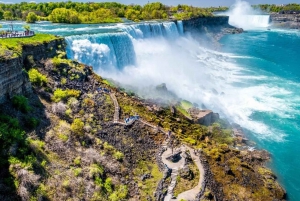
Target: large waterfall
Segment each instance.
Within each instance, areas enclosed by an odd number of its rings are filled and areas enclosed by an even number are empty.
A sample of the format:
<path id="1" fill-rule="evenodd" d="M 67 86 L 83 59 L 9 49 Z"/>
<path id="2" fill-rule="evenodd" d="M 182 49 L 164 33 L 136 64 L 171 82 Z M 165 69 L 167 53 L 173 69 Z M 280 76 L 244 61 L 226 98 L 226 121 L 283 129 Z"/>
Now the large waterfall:
<path id="1" fill-rule="evenodd" d="M 133 43 L 137 40 L 160 38 L 174 39 L 178 38 L 180 34 L 183 34 L 182 22 L 180 20 L 177 25 L 173 22 L 153 23 L 145 23 L 126 25 L 115 25 L 114 29 L 118 28 L 122 31 L 120 32 L 93 34 L 77 35 L 66 37 L 66 40 L 68 45 L 67 52 L 68 58 L 76 59 L 81 62 L 92 66 L 97 69 L 107 70 L 110 69 L 122 69 L 126 66 L 135 65 L 136 57 L 135 49 Z"/>
<path id="2" fill-rule="evenodd" d="M 264 28 L 269 26 L 270 16 L 268 15 L 230 15 L 229 22 L 229 24 L 240 28 L 247 29 Z"/>
<path id="3" fill-rule="evenodd" d="M 147 98 L 154 97 L 150 88 L 165 82 L 168 89 L 175 93 L 179 97 L 188 100 L 201 106 L 202 105 L 219 113 L 244 127 L 267 136 L 273 133 L 268 126 L 259 121 L 251 121 L 251 114 L 259 108 L 266 108 L 272 110 L 272 106 L 277 104 L 271 104 L 267 101 L 261 102 L 267 96 L 273 96 L 273 94 L 269 95 L 271 86 L 261 86 L 257 91 L 258 87 L 253 83 L 259 83 L 264 82 L 265 78 L 237 64 L 236 60 L 247 61 L 253 59 L 246 56 L 232 54 L 215 51 L 203 46 L 183 32 L 182 23 L 166 22 L 150 22 L 152 23 L 124 24 L 111 25 L 104 27 L 105 33 L 91 34 L 75 35 L 66 37 L 68 58 L 75 59 L 85 64 L 93 66 L 94 70 L 102 76 L 116 80 L 126 88 L 129 88 L 141 96 Z M 277 96 L 275 89 L 274 96 Z"/>

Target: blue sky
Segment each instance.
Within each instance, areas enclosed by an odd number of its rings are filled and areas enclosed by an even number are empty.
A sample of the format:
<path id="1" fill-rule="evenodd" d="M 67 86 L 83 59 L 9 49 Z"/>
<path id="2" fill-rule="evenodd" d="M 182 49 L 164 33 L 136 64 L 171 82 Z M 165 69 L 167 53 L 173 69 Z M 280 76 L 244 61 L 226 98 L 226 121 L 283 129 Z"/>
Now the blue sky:
<path id="1" fill-rule="evenodd" d="M 210 6 L 229 6 L 233 4 L 234 4 L 235 0 L 223 0 L 219 1 L 215 0 L 161 0 L 159 1 L 167 5 L 187 4 L 190 5 L 207 7 Z M 264 3 L 273 4 L 279 4 L 296 3 L 300 3 L 300 0 L 249 0 L 247 1 L 251 4 L 260 4 Z M 148 1 L 149 0 L 105 0 L 108 1 L 115 1 L 126 4 L 132 4 L 130 3 L 140 4 L 142 5 L 148 2 Z M 2 1 L 4 0 L 0 1 L 0 2 L 9 3 L 17 3 L 25 0 L 14 0 Z M 36 2 L 47 2 L 52 1 L 50 0 L 36 0 Z M 93 0 L 81 0 L 81 2 L 86 2 L 93 1 Z M 150 2 L 155 2 L 160 0 L 156 0 L 154 1 L 149 1 Z M 94 0 L 94 3 L 95 2 L 99 2 L 101 1 Z M 53 1 L 58 2 L 59 0 L 51 0 Z"/>

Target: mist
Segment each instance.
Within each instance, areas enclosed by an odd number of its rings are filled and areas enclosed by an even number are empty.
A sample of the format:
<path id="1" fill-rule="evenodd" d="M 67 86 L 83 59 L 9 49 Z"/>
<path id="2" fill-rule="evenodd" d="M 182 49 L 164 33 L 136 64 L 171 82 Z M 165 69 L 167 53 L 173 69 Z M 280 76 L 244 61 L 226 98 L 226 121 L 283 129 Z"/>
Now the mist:
<path id="1" fill-rule="evenodd" d="M 229 20 L 229 24 L 236 27 L 241 28 L 245 30 L 249 30 L 261 28 L 265 28 L 269 26 L 269 15 L 264 15 L 262 11 L 257 9 L 252 8 L 250 4 L 248 2 L 240 0 L 237 0 L 230 8 L 227 12 L 221 14 L 223 15 L 227 15 L 230 17 Z"/>
<path id="2" fill-rule="evenodd" d="M 270 139 L 280 141 L 284 135 L 260 121 L 252 121 L 251 116 L 255 111 L 270 112 L 276 111 L 281 108 L 279 112 L 287 110 L 289 106 L 284 104 L 278 95 L 286 92 L 282 89 L 267 85 L 258 85 L 254 83 L 266 82 L 267 78 L 237 64 L 237 59 L 250 59 L 247 56 L 221 52 L 213 50 L 213 48 L 198 42 L 186 34 L 180 34 L 180 29 L 175 29 L 176 25 L 169 22 L 165 24 L 158 23 L 150 26 L 155 26 L 158 31 L 159 26 L 163 26 L 168 32 L 164 34 L 159 31 L 155 33 L 157 35 L 149 35 L 149 24 L 145 24 L 125 25 L 130 27 L 123 30 L 131 30 L 125 34 L 121 34 L 117 33 L 67 37 L 69 51 L 74 53 L 67 55 L 71 58 L 76 58 L 80 61 L 92 66 L 97 73 L 103 77 L 111 78 L 120 83 L 122 87 L 132 90 L 140 96 L 146 98 L 157 98 L 157 93 L 154 93 L 155 86 L 165 83 L 168 89 L 179 98 L 187 100 L 200 106 L 205 105 L 205 107 L 219 113 L 223 117 L 244 127 L 256 133 L 260 134 L 259 136 L 266 139 L 273 135 Z M 111 61 L 121 61 L 119 60 L 130 61 L 123 66 Z M 113 43 L 109 42 L 113 39 Z M 121 56 L 118 52 L 122 52 Z"/>

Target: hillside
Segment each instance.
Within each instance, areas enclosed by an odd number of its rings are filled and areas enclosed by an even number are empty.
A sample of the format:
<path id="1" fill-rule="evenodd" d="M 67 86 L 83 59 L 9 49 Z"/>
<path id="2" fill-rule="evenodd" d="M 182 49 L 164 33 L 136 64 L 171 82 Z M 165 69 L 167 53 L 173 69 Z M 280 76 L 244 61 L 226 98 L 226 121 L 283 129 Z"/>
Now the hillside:
<path id="1" fill-rule="evenodd" d="M 175 188 L 176 195 L 196 186 L 198 179 L 204 177 L 196 200 L 267 200 L 283 200 L 286 194 L 276 181 L 276 176 L 262 164 L 269 158 L 265 152 L 257 151 L 237 150 L 233 147 L 240 143 L 233 135 L 232 128 L 223 121 L 219 121 L 208 127 L 199 124 L 187 118 L 179 111 L 168 105 L 162 105 L 141 99 L 133 94 L 129 94 L 94 73 L 91 67 L 66 59 L 63 39 L 54 37 L 40 44 L 23 43 L 19 52 L 12 50 L 17 57 L 6 57 L 1 60 L 1 70 L 5 68 L 11 77 L 2 86 L 3 103 L 0 108 L 0 143 L 1 147 L 0 176 L 0 200 L 163 200 L 175 179 L 177 184 Z M 195 153 L 186 150 L 188 169 L 178 175 L 179 179 L 172 177 L 170 170 L 166 170 L 161 154 L 172 147 L 179 147 L 183 144 Z M 139 120 L 126 125 L 122 119 L 139 114 Z M 203 172 L 196 165 L 197 161 L 203 165 Z M 19 71 L 18 78 L 13 78 L 13 73 Z M 166 138 L 169 130 L 172 137 Z M 9 43 L 11 39 L 0 39 Z M 2 80 L 6 72 L 1 71 Z M 21 84 L 15 80 L 22 80 Z M 13 66 L 15 71 L 11 71 Z"/>

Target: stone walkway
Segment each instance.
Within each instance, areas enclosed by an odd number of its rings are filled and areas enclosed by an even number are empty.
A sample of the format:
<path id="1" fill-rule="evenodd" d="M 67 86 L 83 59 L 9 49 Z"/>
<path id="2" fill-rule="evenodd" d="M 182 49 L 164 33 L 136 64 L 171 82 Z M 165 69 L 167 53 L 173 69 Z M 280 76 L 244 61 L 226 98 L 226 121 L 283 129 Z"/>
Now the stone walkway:
<path id="1" fill-rule="evenodd" d="M 195 200 L 196 196 L 200 191 L 201 188 L 204 181 L 204 169 L 200 161 L 199 156 L 195 155 L 194 151 L 195 150 L 185 145 L 183 145 L 179 148 L 182 152 L 183 153 L 187 150 L 189 150 L 191 156 L 194 162 L 198 168 L 200 177 L 199 180 L 198 185 L 192 189 L 191 189 L 180 194 L 174 200 L 173 196 L 173 192 L 176 185 L 177 179 L 178 174 L 180 169 L 182 169 L 185 165 L 185 158 L 183 157 L 177 162 L 174 163 L 166 159 L 167 158 L 172 154 L 172 150 L 167 146 L 168 142 L 168 139 L 163 142 L 162 147 L 166 150 L 162 155 L 162 161 L 168 168 L 172 169 L 171 178 L 171 182 L 168 188 L 167 194 L 165 198 L 164 197 L 164 201 L 179 201 L 182 199 L 188 201 L 190 201 Z M 119 115 L 120 108 L 118 102 L 114 93 L 110 93 L 110 96 L 113 101 L 115 107 L 114 118 L 113 123 L 118 124 L 127 125 L 124 123 L 119 121 Z M 167 131 L 166 131 L 162 128 L 158 126 L 153 125 L 148 122 L 141 119 L 139 119 L 140 122 L 150 127 L 162 132 L 167 135 Z M 177 151 L 173 149 L 174 153 Z"/>
<path id="2" fill-rule="evenodd" d="M 202 185 L 204 181 L 204 169 L 202 164 L 200 161 L 200 160 L 199 156 L 195 155 L 194 151 L 195 150 L 187 146 L 184 147 L 188 150 L 189 150 L 191 156 L 194 162 L 198 168 L 200 175 L 199 181 L 197 186 L 192 189 L 189 190 L 182 193 L 177 196 L 177 199 L 171 199 L 175 201 L 175 200 L 179 201 L 182 199 L 187 201 L 194 200 L 202 187 Z"/>

